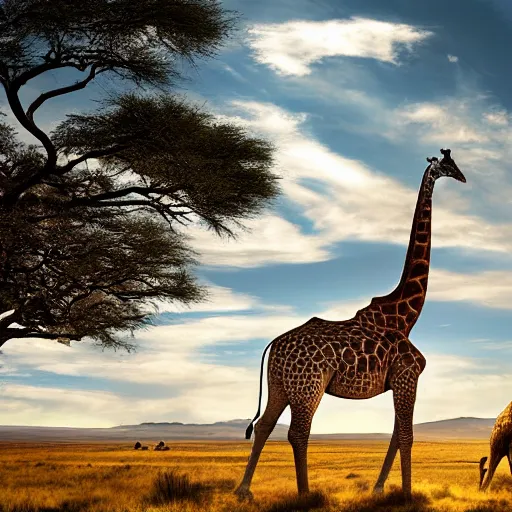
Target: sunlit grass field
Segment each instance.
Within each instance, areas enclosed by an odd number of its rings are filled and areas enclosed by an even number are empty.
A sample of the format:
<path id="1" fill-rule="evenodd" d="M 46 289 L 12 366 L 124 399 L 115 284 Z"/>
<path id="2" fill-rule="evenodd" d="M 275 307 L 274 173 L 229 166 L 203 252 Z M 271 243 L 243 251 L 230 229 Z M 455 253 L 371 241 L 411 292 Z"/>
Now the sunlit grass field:
<path id="1" fill-rule="evenodd" d="M 232 493 L 242 476 L 251 446 L 250 442 L 170 442 L 171 451 L 134 451 L 132 446 L 116 444 L 50 444 L 0 443 L 0 511 L 18 512 L 53 511 L 204 511 L 281 512 L 295 510 L 354 511 L 431 511 L 512 512 L 512 481 L 506 460 L 502 461 L 488 494 L 478 493 L 478 460 L 489 451 L 487 442 L 415 442 L 413 450 L 413 504 L 404 504 L 397 489 L 400 484 L 399 456 L 395 462 L 383 496 L 375 498 L 370 493 L 376 479 L 387 448 L 386 442 L 333 441 L 329 442 L 311 442 L 309 452 L 310 486 L 313 493 L 309 500 L 295 500 L 296 492 L 293 459 L 290 446 L 285 442 L 268 442 L 257 469 L 252 487 L 254 502 L 240 504 Z M 187 475 L 197 491 L 173 501 L 155 501 L 155 481 L 158 475 L 173 470 L 175 475 Z"/>

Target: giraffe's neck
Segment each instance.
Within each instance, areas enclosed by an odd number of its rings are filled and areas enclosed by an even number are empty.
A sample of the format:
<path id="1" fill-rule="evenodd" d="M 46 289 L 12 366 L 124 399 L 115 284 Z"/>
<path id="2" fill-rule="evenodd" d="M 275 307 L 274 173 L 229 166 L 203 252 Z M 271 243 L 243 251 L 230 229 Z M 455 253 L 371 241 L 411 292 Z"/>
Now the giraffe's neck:
<path id="1" fill-rule="evenodd" d="M 402 275 L 399 284 L 390 294 L 372 299 L 370 306 L 364 310 L 375 310 L 375 306 L 386 315 L 395 313 L 399 318 L 396 327 L 408 335 L 418 318 L 422 309 L 426 295 L 430 260 L 431 244 L 431 228 L 432 196 L 435 178 L 430 174 L 430 165 L 425 171 L 419 192 L 411 230 L 410 239 Z M 390 326 L 394 328 L 395 320 Z"/>

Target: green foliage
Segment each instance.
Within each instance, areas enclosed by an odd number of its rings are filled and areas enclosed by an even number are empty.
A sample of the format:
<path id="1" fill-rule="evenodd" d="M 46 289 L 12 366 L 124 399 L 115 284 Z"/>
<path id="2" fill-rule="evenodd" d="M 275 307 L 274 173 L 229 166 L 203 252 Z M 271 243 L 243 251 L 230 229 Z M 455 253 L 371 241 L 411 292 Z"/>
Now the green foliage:
<path id="1" fill-rule="evenodd" d="M 87 181 L 94 181 L 96 192 L 93 196 L 77 192 L 74 204 L 101 207 L 106 205 L 125 206 L 127 200 L 117 200 L 123 189 L 118 186 L 119 177 L 126 171 L 139 179 L 130 189 L 132 194 L 128 204 L 154 208 L 166 219 L 184 221 L 189 217 L 198 218 L 219 233 L 232 233 L 228 223 L 256 215 L 277 192 L 276 177 L 271 174 L 273 147 L 266 141 L 251 137 L 241 128 L 230 124 L 217 122 L 213 116 L 196 108 L 192 108 L 181 98 L 169 95 L 146 98 L 128 94 L 111 101 L 111 109 L 88 115 L 71 115 L 52 133 L 52 142 L 62 155 L 83 154 L 102 148 L 107 155 L 101 159 L 104 172 L 94 175 L 103 178 L 107 175 L 117 175 L 117 180 L 99 182 L 91 175 Z M 109 154 L 112 147 L 116 152 Z"/>
<path id="2" fill-rule="evenodd" d="M 204 291 L 197 285 L 188 268 L 193 262 L 191 251 L 184 245 L 181 236 L 163 228 L 161 223 L 147 216 L 107 216 L 103 218 L 87 217 L 87 211 L 78 217 L 60 215 L 34 223 L 18 209 L 0 216 L 0 225 L 3 241 L 2 289 L 0 295 L 0 307 L 2 311 L 15 310 L 13 320 L 25 329 L 4 328 L 3 336 L 7 338 L 32 336 L 77 339 L 88 336 L 99 341 L 105 346 L 130 346 L 114 337 L 115 330 L 132 330 L 145 324 L 152 310 L 147 300 L 171 300 L 183 303 L 192 303 L 203 298 Z"/>
<path id="3" fill-rule="evenodd" d="M 122 77 L 141 83 L 160 85 L 168 84 L 170 79 L 177 77 L 176 60 L 182 58 L 192 60 L 197 57 L 212 57 L 234 27 L 235 15 L 222 9 L 218 1 L 210 0 L 95 0 L 3 0 L 0 4 L 0 57 L 3 79 L 22 78 L 24 73 L 31 73 L 39 66 L 53 68 L 69 66 L 82 71 L 95 65 L 96 73 L 107 70 L 112 71 Z"/>
<path id="4" fill-rule="evenodd" d="M 192 274 L 196 256 L 187 244 L 183 226 L 198 222 L 222 235 L 234 236 L 244 220 L 259 214 L 278 195 L 277 176 L 272 172 L 274 147 L 266 141 L 252 136 L 240 127 L 219 120 L 165 89 L 181 76 L 180 60 L 193 64 L 197 58 L 212 57 L 233 31 L 236 15 L 223 9 L 217 0 L 0 0 L 0 84 L 4 87 L 9 107 L 20 124 L 40 142 L 40 146 L 20 144 L 12 128 L 0 120 L 0 346 L 12 337 L 38 337 L 61 340 L 93 338 L 105 346 L 130 346 L 115 337 L 116 331 L 132 330 L 151 322 L 152 302 L 173 301 L 188 304 L 204 299 L 205 293 Z M 112 98 L 96 113 L 68 115 L 50 135 L 38 128 L 33 115 L 47 100 L 84 89 L 101 72 L 144 85 L 159 87 L 160 94 L 144 95 L 131 93 Z M 19 91 L 26 83 L 45 72 L 66 67 L 83 72 L 83 80 L 41 93 L 27 108 L 20 104 Z"/>

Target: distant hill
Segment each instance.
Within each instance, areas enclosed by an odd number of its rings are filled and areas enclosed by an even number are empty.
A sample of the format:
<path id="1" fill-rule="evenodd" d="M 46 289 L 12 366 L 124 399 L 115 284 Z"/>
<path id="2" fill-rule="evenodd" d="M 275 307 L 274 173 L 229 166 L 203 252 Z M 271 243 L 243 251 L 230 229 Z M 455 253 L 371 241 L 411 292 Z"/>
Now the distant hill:
<path id="1" fill-rule="evenodd" d="M 244 441 L 244 433 L 250 419 L 237 419 L 209 424 L 186 424 L 179 422 L 147 422 L 136 425 L 125 425 L 108 428 L 82 428 L 19 426 L 0 426 L 0 441 L 63 442 L 91 442 L 95 441 L 132 442 L 137 440 L 151 442 L 179 440 L 221 440 Z M 415 440 L 449 439 L 488 439 L 495 419 L 485 418 L 461 417 L 452 419 L 416 424 L 414 428 Z M 333 434 L 312 434 L 311 440 L 388 440 L 391 434 L 379 433 L 362 434 L 354 433 L 335 433 Z M 287 440 L 288 425 L 278 424 L 271 435 L 272 440 Z"/>
<path id="2" fill-rule="evenodd" d="M 474 439 L 489 438 L 492 428 L 495 422 L 495 418 L 458 417 L 458 418 L 423 423 L 415 425 L 414 430 L 415 436 L 424 438 L 463 439 L 473 438 Z"/>

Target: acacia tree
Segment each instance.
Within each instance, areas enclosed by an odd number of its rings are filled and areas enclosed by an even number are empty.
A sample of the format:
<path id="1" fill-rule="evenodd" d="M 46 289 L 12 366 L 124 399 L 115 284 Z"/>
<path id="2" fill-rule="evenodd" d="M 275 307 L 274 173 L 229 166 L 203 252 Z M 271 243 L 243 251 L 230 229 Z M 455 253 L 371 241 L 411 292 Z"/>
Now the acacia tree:
<path id="1" fill-rule="evenodd" d="M 235 16 L 213 0 L 0 0 L 0 81 L 13 116 L 41 144 L 28 146 L 19 142 L 12 127 L 0 121 L 0 346 L 11 338 L 30 337 L 64 340 L 92 337 L 105 345 L 128 345 L 114 336 L 116 331 L 136 328 L 150 321 L 152 301 L 167 300 L 189 303 L 203 299 L 205 294 L 193 276 L 194 253 L 186 243 L 183 226 L 197 221 L 221 235 L 233 236 L 244 220 L 258 214 L 278 194 L 277 177 L 272 171 L 273 148 L 268 142 L 254 137 L 235 125 L 223 123 L 171 92 L 172 83 L 181 78 L 179 63 L 184 59 L 193 65 L 197 58 L 213 56 L 235 26 Z M 83 89 L 100 74 L 110 74 L 138 86 L 137 91 L 110 97 L 98 111 L 68 116 L 49 134 L 36 123 L 37 110 L 50 99 Z M 77 81 L 42 93 L 27 105 L 21 105 L 19 89 L 45 72 L 67 67 L 84 75 Z"/>

